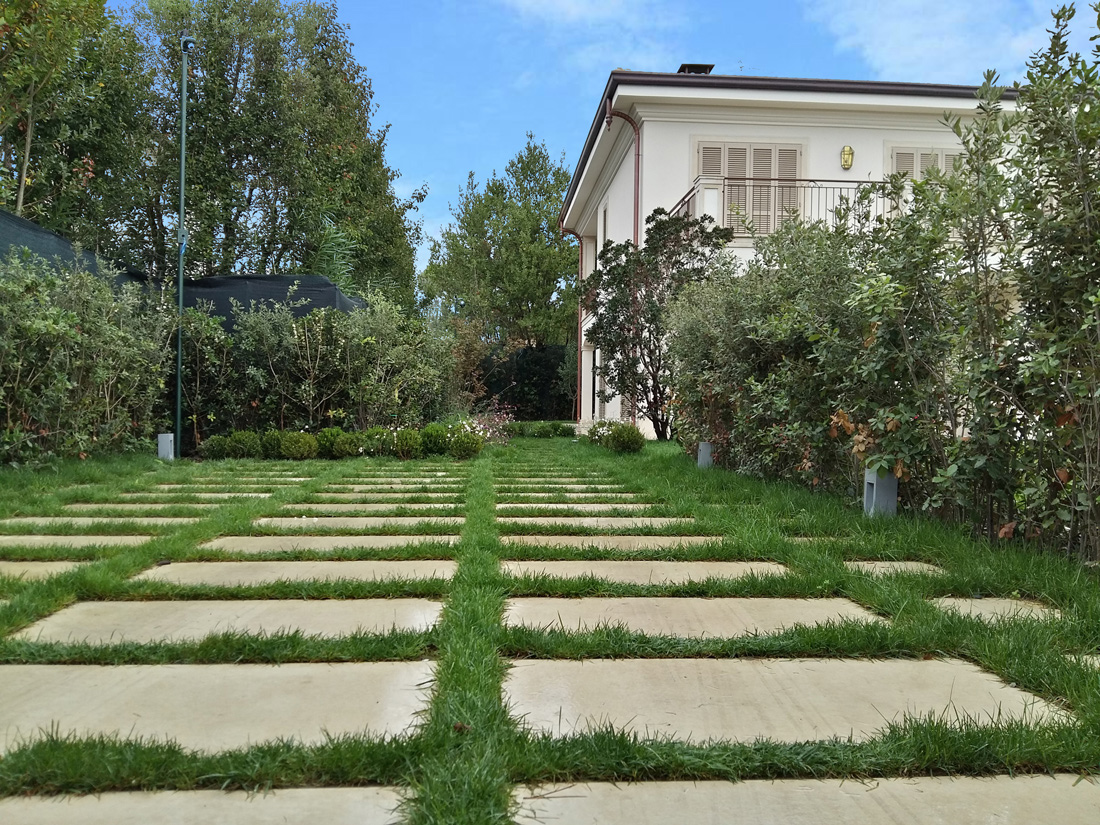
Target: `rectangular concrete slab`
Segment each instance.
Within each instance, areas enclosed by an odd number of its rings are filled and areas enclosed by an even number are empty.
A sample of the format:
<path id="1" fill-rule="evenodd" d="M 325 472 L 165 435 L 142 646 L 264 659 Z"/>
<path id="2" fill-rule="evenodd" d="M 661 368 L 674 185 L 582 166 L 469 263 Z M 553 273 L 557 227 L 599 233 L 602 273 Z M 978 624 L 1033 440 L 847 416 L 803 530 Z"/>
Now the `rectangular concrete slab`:
<path id="1" fill-rule="evenodd" d="M 465 493 L 465 486 L 442 485 L 395 484 L 358 485 L 329 484 L 319 492 L 336 493 L 342 492 L 349 493 L 369 494 L 373 496 L 388 492 L 395 492 L 407 495 L 422 495 L 432 493 L 452 495 L 460 495 Z"/>
<path id="2" fill-rule="evenodd" d="M 546 661 L 524 660 L 514 662 L 505 682 L 505 696 L 512 713 L 535 729 L 563 736 L 608 724 L 617 729 L 699 742 L 713 739 L 747 741 L 763 738 L 790 743 L 849 736 L 858 741 L 872 737 L 892 721 L 900 721 L 905 714 L 941 716 L 949 720 L 965 717 L 988 722 L 1000 713 L 1002 719 L 1042 720 L 1059 715 L 1052 706 L 1029 693 L 1013 688 L 973 665 L 959 660 L 751 659 L 667 659 L 629 660 Z"/>
<path id="3" fill-rule="evenodd" d="M 314 497 L 324 502 L 343 502 L 347 501 L 360 502 L 401 502 L 412 498 L 427 499 L 431 502 L 438 501 L 442 503 L 462 502 L 465 498 L 461 492 L 451 492 L 439 493 L 435 492 L 377 493 L 339 493 L 325 492 L 314 494 Z"/>
<path id="4" fill-rule="evenodd" d="M 222 484 L 208 483 L 161 483 L 153 485 L 155 490 L 179 493 L 206 492 L 253 492 L 270 491 L 280 485 L 266 483 L 258 484 L 226 483 Z M 230 490 L 219 489 L 219 488 L 235 488 Z"/>
<path id="5" fill-rule="evenodd" d="M 8 561 L 0 560 L 0 577 L 6 577 L 18 579 L 35 580 L 41 579 L 71 570 L 80 565 L 79 561 Z"/>
<path id="6" fill-rule="evenodd" d="M 1095 822 L 1100 811 L 1100 783 L 1067 773 L 1053 776 L 933 777 L 857 780 L 753 780 L 734 783 L 716 781 L 565 784 L 518 788 L 513 797 L 518 807 L 517 825 L 560 823 L 572 825 L 666 825 L 680 822 L 695 825 L 727 825 L 732 821 L 762 825 L 1012 825 Z"/>
<path id="7" fill-rule="evenodd" d="M 580 485 L 599 484 L 618 484 L 614 479 L 594 477 L 575 477 L 547 476 L 528 475 L 526 476 L 497 476 L 494 481 L 499 485 L 548 484 L 576 484 Z"/>
<path id="8" fill-rule="evenodd" d="M 584 536 L 502 535 L 501 542 L 507 544 L 531 546 L 633 550 L 662 549 L 721 542 L 723 537 L 717 536 Z"/>
<path id="9" fill-rule="evenodd" d="M 941 574 L 945 572 L 939 567 L 928 563 L 913 561 L 887 561 L 848 561 L 844 563 L 848 569 L 873 575 L 887 575 L 900 572 L 909 573 L 918 573 Z"/>
<path id="10" fill-rule="evenodd" d="M 146 535 L 81 535 L 77 536 L 55 535 L 0 535 L 0 548 L 21 547 L 28 548 L 51 547 L 84 548 L 101 546 L 105 547 L 118 546 L 137 546 L 147 542 L 153 537 Z"/>
<path id="11" fill-rule="evenodd" d="M 30 641 L 105 644 L 109 643 L 198 640 L 214 634 L 231 632 L 268 635 L 298 631 L 307 636 L 339 637 L 359 632 L 384 633 L 394 630 L 426 631 L 436 623 L 441 609 L 441 602 L 422 599 L 298 600 L 78 602 L 18 632 L 13 637 Z"/>
<path id="12" fill-rule="evenodd" d="M 429 559 L 380 561 L 367 560 L 331 561 L 311 561 L 183 562 L 153 567 L 135 576 L 135 580 L 161 581 L 184 585 L 205 585 L 230 587 L 250 586 L 279 581 L 328 581 L 341 580 L 370 581 L 396 579 L 451 579 L 457 566 L 455 561 Z"/>
<path id="13" fill-rule="evenodd" d="M 401 800 L 399 789 L 386 787 L 358 788 L 292 788 L 254 793 L 211 790 L 172 792 L 120 792 L 81 796 L 52 796 L 0 798 L 0 821 L 16 825 L 194 825 L 201 823 L 223 823 L 235 825 L 274 825 L 278 823 L 322 822 L 326 825 L 396 825 L 401 821 L 396 812 Z"/>
<path id="14" fill-rule="evenodd" d="M 324 742 L 326 734 L 397 734 L 407 730 L 426 706 L 434 666 L 429 661 L 320 664 L 144 665 L 104 666 L 80 665 L 0 665 L 0 752 L 6 752 L 22 741 L 34 740 L 53 728 L 61 735 L 117 735 L 125 739 L 152 737 L 174 740 L 182 746 L 208 752 L 242 747 L 279 738 L 292 738 L 307 744 Z"/>
<path id="15" fill-rule="evenodd" d="M 584 501 L 594 499 L 609 499 L 628 500 L 638 498 L 635 493 L 615 492 L 571 493 L 536 492 L 518 493 L 511 492 L 507 493 L 497 493 L 497 502 L 520 502 L 528 500 L 534 500 L 554 498 L 569 501 Z"/>
<path id="16" fill-rule="evenodd" d="M 199 492 L 187 492 L 186 495 L 205 501 L 211 501 L 238 498 L 271 498 L 273 493 L 267 492 Z M 130 499 L 166 503 L 166 496 L 149 493 L 119 493 L 117 497 Z"/>
<path id="17" fill-rule="evenodd" d="M 402 527 L 416 527 L 430 525 L 461 526 L 465 521 L 465 517 L 450 517 L 430 516 L 414 517 L 384 516 L 382 517 L 277 517 L 261 518 L 254 521 L 256 525 L 288 530 L 343 529 L 368 529 Z"/>
<path id="18" fill-rule="evenodd" d="M 1037 602 L 1019 599 L 997 598 L 978 598 L 944 597 L 933 600 L 936 605 L 942 609 L 981 619 L 995 620 L 1019 618 L 1032 619 L 1058 618 L 1060 612 Z"/>
<path id="19" fill-rule="evenodd" d="M 694 518 L 670 518 L 634 517 L 593 517 L 542 516 L 538 517 L 497 517 L 498 523 L 525 526 L 543 526 L 606 529 L 657 528 L 672 526 L 690 526 L 695 524 Z"/>
<path id="20" fill-rule="evenodd" d="M 168 526 L 194 523 L 200 519 L 196 517 L 156 517 L 121 515 L 116 517 L 48 516 L 44 517 L 17 517 L 0 520 L 0 527 L 64 525 L 84 527 L 125 522 L 147 526 Z"/>
<path id="21" fill-rule="evenodd" d="M 406 503 L 396 501 L 379 503 L 297 503 L 284 505 L 283 509 L 323 513 L 390 512 L 400 508 L 408 510 L 454 510 L 454 505 L 446 503 Z"/>
<path id="22" fill-rule="evenodd" d="M 196 510 L 214 508 L 222 506 L 214 503 L 160 502 L 102 502 L 100 503 L 76 503 L 64 505 L 65 510 L 72 511 L 112 510 L 125 513 L 136 512 L 140 513 L 161 510 L 168 507 L 188 508 Z"/>
<path id="23" fill-rule="evenodd" d="M 362 486 L 371 487 L 397 484 L 402 485 L 424 486 L 441 485 L 445 486 L 450 485 L 466 484 L 466 479 L 462 477 L 430 476 L 387 476 L 383 477 L 349 478 L 331 482 L 343 486 Z"/>
<path id="24" fill-rule="evenodd" d="M 551 490 L 563 492 L 585 492 L 593 494 L 599 494 L 620 492 L 629 493 L 622 485 L 576 484 L 557 484 L 548 483 L 544 484 L 518 484 L 514 485 L 496 484 L 497 492 L 504 492 L 528 494 L 527 491 L 534 492 L 545 492 Z"/>
<path id="25" fill-rule="evenodd" d="M 634 584 L 677 584 L 692 581 L 703 581 L 709 578 L 738 578 L 750 575 L 781 575 L 787 572 L 784 566 L 774 562 L 659 561 L 611 560 L 607 561 L 502 561 L 502 571 L 511 576 L 543 575 L 559 578 L 572 578 L 592 576 L 609 581 Z"/>
<path id="26" fill-rule="evenodd" d="M 666 598 L 633 597 L 629 598 L 520 598 L 507 600 L 505 624 L 564 631 L 589 631 L 601 626 L 624 626 L 632 632 L 695 638 L 727 638 L 758 633 L 771 633 L 797 624 L 811 625 L 848 620 L 859 621 L 881 621 L 877 616 L 849 600 L 840 598 L 806 599 L 769 598 Z"/>
<path id="27" fill-rule="evenodd" d="M 402 547 L 424 543 L 457 544 L 461 538 L 456 535 L 423 535 L 419 536 L 262 536 L 258 537 L 226 536 L 199 545 L 205 549 L 215 549 L 243 553 L 257 553 L 308 551 L 331 551 L 349 549 L 381 549 Z"/>
<path id="28" fill-rule="evenodd" d="M 547 511 L 575 512 L 580 513 L 607 513 L 629 511 L 638 511 L 650 509 L 654 505 L 634 503 L 582 503 L 578 502 L 562 503 L 545 503 L 533 502 L 531 503 L 498 503 L 497 508 L 498 512 L 510 512 L 522 510 L 528 510 L 536 508 Z"/>

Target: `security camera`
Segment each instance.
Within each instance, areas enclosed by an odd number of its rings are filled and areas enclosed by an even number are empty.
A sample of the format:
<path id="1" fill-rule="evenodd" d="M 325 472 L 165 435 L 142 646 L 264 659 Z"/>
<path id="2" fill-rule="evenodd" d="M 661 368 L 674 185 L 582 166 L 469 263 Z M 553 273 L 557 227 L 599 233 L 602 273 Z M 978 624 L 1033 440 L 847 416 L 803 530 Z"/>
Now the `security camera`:
<path id="1" fill-rule="evenodd" d="M 196 41 L 191 36 L 186 36 L 181 39 L 181 48 L 184 53 L 189 53 L 196 44 Z"/>

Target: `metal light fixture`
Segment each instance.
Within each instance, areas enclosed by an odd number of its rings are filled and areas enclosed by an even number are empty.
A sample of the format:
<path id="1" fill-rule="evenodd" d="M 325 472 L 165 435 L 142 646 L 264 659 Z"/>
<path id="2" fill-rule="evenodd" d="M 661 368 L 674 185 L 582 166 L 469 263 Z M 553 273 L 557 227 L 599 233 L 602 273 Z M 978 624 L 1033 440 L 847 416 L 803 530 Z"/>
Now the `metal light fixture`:
<path id="1" fill-rule="evenodd" d="M 848 171 L 852 167 L 854 158 L 854 150 L 849 144 L 842 147 L 840 155 L 841 159 L 841 168 Z"/>

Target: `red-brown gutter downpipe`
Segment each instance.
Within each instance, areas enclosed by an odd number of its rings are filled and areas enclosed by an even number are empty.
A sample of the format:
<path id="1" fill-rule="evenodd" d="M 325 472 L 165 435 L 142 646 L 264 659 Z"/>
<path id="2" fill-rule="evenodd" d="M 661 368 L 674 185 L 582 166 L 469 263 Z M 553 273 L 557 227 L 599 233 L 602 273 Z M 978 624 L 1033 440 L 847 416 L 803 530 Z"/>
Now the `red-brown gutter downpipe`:
<path id="1" fill-rule="evenodd" d="M 606 100 L 606 120 L 607 128 L 610 129 L 613 117 L 618 117 L 626 121 L 633 128 L 635 148 L 634 155 L 634 184 L 633 207 L 633 241 L 636 248 L 640 245 L 640 179 L 641 157 L 640 129 L 636 121 L 626 114 L 612 109 L 610 96 Z M 636 424 L 637 418 L 636 412 L 637 404 L 635 399 L 631 409 L 631 422 Z M 637 294 L 634 295 L 635 318 L 637 314 Z"/>
<path id="2" fill-rule="evenodd" d="M 578 281 L 577 285 L 578 311 L 577 331 L 578 335 L 577 348 L 577 371 L 575 407 L 576 421 L 579 427 L 581 418 L 582 408 L 581 391 L 583 355 L 582 343 L 583 339 L 582 323 L 583 319 L 581 298 L 580 294 L 581 286 L 584 277 L 583 252 L 583 238 L 574 231 L 565 229 L 561 221 L 558 226 L 562 235 L 569 234 L 576 238 L 578 242 Z"/>

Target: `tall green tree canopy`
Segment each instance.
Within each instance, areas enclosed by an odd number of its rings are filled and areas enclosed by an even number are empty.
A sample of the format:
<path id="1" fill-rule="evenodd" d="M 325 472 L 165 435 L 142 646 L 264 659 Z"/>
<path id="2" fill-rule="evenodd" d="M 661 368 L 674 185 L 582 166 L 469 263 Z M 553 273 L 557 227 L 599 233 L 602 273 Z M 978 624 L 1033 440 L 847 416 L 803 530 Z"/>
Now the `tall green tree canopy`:
<path id="1" fill-rule="evenodd" d="M 0 45 L 0 129 L 0 153 L 8 181 L 27 179 L 25 215 L 102 253 L 159 277 L 175 272 L 178 198 L 180 36 L 186 31 L 196 40 L 189 76 L 187 202 L 189 276 L 310 271 L 339 275 L 340 285 L 361 291 L 377 290 L 405 307 L 414 302 L 414 250 L 421 228 L 413 218 L 422 190 L 403 202 L 394 195 L 396 172 L 385 163 L 386 127 L 374 127 L 371 82 L 355 59 L 334 3 L 279 0 L 144 0 L 122 22 L 103 12 L 103 0 L 43 0 L 28 6 L 58 7 L 53 15 L 59 47 L 29 23 L 23 27 L 44 43 L 12 49 Z M 30 115 L 27 99 L 47 81 L 51 84 L 51 110 Z M 47 48 L 57 68 L 50 74 L 24 66 L 28 57 Z M 37 139 L 22 139 L 37 122 Z"/>
<path id="2" fill-rule="evenodd" d="M 428 300 L 439 299 L 445 311 L 478 325 L 489 342 L 505 345 L 536 346 L 567 343 L 575 339 L 577 305 L 575 291 L 577 256 L 575 243 L 560 234 L 556 221 L 571 175 L 563 159 L 553 160 L 544 145 L 528 133 L 526 146 L 506 165 L 503 177 L 494 173 L 482 189 L 471 174 L 457 204 L 451 208 L 454 220 L 432 244 L 431 260 L 420 283 Z"/>

